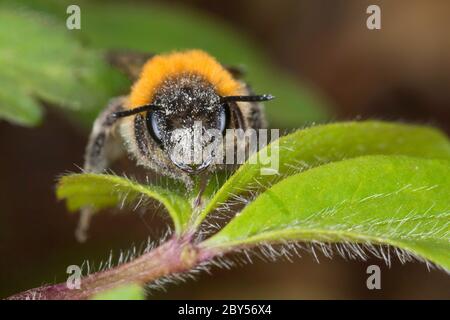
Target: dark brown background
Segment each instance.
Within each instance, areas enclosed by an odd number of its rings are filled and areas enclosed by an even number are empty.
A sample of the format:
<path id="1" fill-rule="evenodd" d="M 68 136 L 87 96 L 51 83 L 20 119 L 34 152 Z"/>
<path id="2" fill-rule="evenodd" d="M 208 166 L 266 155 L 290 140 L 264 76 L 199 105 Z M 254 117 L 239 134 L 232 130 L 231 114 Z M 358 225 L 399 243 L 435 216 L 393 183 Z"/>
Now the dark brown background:
<path id="1" fill-rule="evenodd" d="M 278 66 L 316 85 L 334 103 L 333 119 L 372 118 L 430 123 L 450 132 L 450 2 L 446 1 L 300 1 L 221 1 L 193 0 L 182 2 L 230 23 L 240 30 L 260 46 Z M 139 244 L 149 235 L 156 239 L 163 231 L 165 222 L 153 214 L 154 208 L 150 208 L 146 214 L 103 214 L 96 217 L 92 225 L 90 242 L 78 245 L 73 236 L 76 220 L 54 196 L 54 185 L 59 174 L 69 171 L 78 171 L 87 137 L 86 133 L 70 124 L 57 112 L 47 109 L 49 114 L 42 126 L 37 129 L 26 129 L 10 125 L 4 122 L 0 123 L 0 198 L 2 205 L 0 219 L 0 297 L 43 284 L 64 280 L 66 265 L 79 264 L 85 259 L 107 259 L 110 250 L 128 249 L 132 244 Z M 231 270 L 214 269 L 212 275 L 202 274 L 197 280 L 167 287 L 167 292 L 154 292 L 154 298 L 321 298 L 402 298 L 450 298 L 450 278 L 443 271 L 428 271 L 425 265 L 417 263 L 402 265 L 395 260 L 390 269 L 377 260 L 360 262 L 321 258 L 318 265 L 311 255 L 304 254 L 302 258 L 296 258 L 293 263 L 282 261 L 271 263 L 258 262 Z M 365 8 L 370 4 L 380 4 L 382 11 L 382 31 L 368 31 L 365 26 Z M 366 267 L 375 263 L 382 267 L 382 290 L 369 291 L 366 287 Z"/>

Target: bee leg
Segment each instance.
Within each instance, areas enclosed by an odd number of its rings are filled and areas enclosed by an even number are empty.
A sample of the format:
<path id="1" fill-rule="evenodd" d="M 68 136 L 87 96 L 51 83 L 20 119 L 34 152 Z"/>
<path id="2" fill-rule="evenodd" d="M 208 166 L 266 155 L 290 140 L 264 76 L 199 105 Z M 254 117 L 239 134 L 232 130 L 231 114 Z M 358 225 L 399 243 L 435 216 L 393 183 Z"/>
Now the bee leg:
<path id="1" fill-rule="evenodd" d="M 117 124 L 118 119 L 113 116 L 114 113 L 123 110 L 123 106 L 125 97 L 119 97 L 111 100 L 105 109 L 97 118 L 94 123 L 92 131 L 90 135 L 85 155 L 84 170 L 86 172 L 100 173 L 107 169 L 111 163 L 122 155 L 123 155 L 123 149 L 121 144 L 120 135 L 116 132 L 118 127 Z"/>
<path id="2" fill-rule="evenodd" d="M 111 115 L 116 112 L 122 111 L 125 97 L 119 97 L 111 100 L 105 109 L 97 118 L 94 123 L 92 131 L 90 135 L 85 154 L 84 173 L 100 173 L 106 170 L 113 161 L 124 154 L 119 134 L 116 134 L 117 128 L 117 118 Z M 81 208 L 81 213 L 78 225 L 75 233 L 76 239 L 80 242 L 86 241 L 87 237 L 87 231 L 93 211 L 90 207 Z"/>

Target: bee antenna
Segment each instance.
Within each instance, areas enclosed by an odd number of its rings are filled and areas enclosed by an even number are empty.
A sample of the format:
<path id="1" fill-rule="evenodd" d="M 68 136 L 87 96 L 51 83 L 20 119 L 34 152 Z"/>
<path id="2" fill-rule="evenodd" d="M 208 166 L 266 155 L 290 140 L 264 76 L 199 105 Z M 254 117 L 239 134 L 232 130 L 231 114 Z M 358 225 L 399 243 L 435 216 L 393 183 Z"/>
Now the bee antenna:
<path id="1" fill-rule="evenodd" d="M 234 102 L 238 101 L 245 102 L 253 102 L 268 101 L 274 99 L 275 97 L 269 94 L 264 94 L 263 95 L 259 95 L 239 96 L 226 96 L 221 98 L 222 103 L 223 102 Z"/>
<path id="2" fill-rule="evenodd" d="M 136 114 L 147 111 L 160 109 L 161 107 L 156 105 L 150 104 L 146 105 L 145 105 L 134 108 L 129 110 L 119 111 L 112 114 L 112 115 L 114 118 L 118 118 L 127 117 Z"/>

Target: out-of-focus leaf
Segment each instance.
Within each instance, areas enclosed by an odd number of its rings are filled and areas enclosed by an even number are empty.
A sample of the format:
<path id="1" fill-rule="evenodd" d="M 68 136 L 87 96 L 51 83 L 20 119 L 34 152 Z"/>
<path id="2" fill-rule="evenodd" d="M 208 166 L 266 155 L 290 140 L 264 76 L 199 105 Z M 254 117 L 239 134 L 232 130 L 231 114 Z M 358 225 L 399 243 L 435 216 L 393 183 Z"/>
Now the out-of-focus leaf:
<path id="1" fill-rule="evenodd" d="M 9 3 L 1 2 L 0 9 L 0 117 L 22 125 L 37 125 L 43 116 L 37 101 L 42 100 L 54 105 L 82 112 L 91 112 L 95 113 L 106 104 L 109 98 L 127 83 L 124 78 L 106 64 L 101 53 L 97 51 L 87 49 L 80 45 L 79 40 L 66 29 L 65 23 L 55 20 L 51 16 L 26 9 L 22 6 L 16 6 Z"/>
<path id="2" fill-rule="evenodd" d="M 145 300 L 145 294 L 144 290 L 141 285 L 135 284 L 127 284 L 107 291 L 96 294 L 91 300 Z"/>
<path id="3" fill-rule="evenodd" d="M 367 155 L 405 155 L 418 157 L 442 159 L 450 159 L 450 143 L 446 136 L 436 129 L 422 126 L 399 124 L 375 121 L 366 121 L 364 122 L 345 122 L 311 127 L 282 137 L 278 140 L 279 146 L 274 149 L 279 151 L 279 166 L 278 175 L 261 175 L 261 168 L 268 166 L 251 159 L 257 159 L 258 154 L 256 154 L 237 170 L 235 174 L 227 180 L 213 197 L 199 217 L 197 223 L 201 222 L 206 215 L 234 194 L 238 194 L 250 188 L 255 191 L 259 191 L 270 186 L 270 184 L 282 178 L 326 163 Z M 271 145 L 267 147 L 270 156 Z M 266 148 L 259 152 L 265 152 Z"/>
<path id="4" fill-rule="evenodd" d="M 102 174 L 73 174 L 61 178 L 57 188 L 57 195 L 58 199 L 66 199 L 68 210 L 76 211 L 84 207 L 90 207 L 96 210 L 113 207 L 127 203 L 135 204 L 143 201 L 147 198 L 151 198 L 160 202 L 164 205 L 173 221 L 176 232 L 180 233 L 184 230 L 191 215 L 191 207 L 188 201 L 174 191 L 158 186 L 139 184 L 128 179 L 112 175 Z"/>
<path id="5" fill-rule="evenodd" d="M 224 228 L 202 245 L 206 247 L 228 249 L 235 247 L 252 245 L 264 242 L 279 242 L 285 240 L 292 240 L 330 242 L 347 242 L 385 244 L 402 248 L 445 268 L 450 271 L 450 162 L 442 160 L 434 160 L 397 156 L 369 156 L 332 163 L 289 177 L 270 188 L 249 205 Z"/>
<path id="6" fill-rule="evenodd" d="M 13 123 L 26 126 L 30 126 L 38 124 L 41 120 L 42 116 L 42 110 L 38 103 L 20 87 L 15 82 L 11 83 L 10 79 L 7 79 L 0 74 L 0 117 Z"/>

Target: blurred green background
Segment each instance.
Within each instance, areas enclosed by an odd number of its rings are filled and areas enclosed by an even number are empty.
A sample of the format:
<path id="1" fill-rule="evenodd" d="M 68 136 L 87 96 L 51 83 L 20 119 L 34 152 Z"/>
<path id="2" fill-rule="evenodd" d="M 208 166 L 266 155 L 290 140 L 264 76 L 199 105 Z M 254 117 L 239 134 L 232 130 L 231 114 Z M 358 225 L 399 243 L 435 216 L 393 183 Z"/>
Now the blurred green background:
<path id="1" fill-rule="evenodd" d="M 117 258 L 120 250 L 142 243 L 149 236 L 156 241 L 165 230 L 167 221 L 159 208 L 149 208 L 144 212 L 106 212 L 95 217 L 90 232 L 91 237 L 86 244 L 78 244 L 73 237 L 77 217 L 68 213 L 63 204 L 55 201 L 54 184 L 61 173 L 79 171 L 90 125 L 109 97 L 127 92 L 130 82 L 104 61 L 103 56 L 108 49 L 127 49 L 148 52 L 162 52 L 186 48 L 202 48 L 225 64 L 245 66 L 247 79 L 257 93 L 272 93 L 278 98 L 266 106 L 270 125 L 277 128 L 299 128 L 310 123 L 360 118 L 372 118 L 433 124 L 450 133 L 450 18 L 450 3 L 443 1 L 334 1 L 314 0 L 220 1 L 76 1 L 81 9 L 81 30 L 66 30 L 67 5 L 74 2 L 43 0 L 4 1 L 0 3 L 0 119 L 0 147 L 2 151 L 0 170 L 0 298 L 41 284 L 64 281 L 66 266 L 89 260 L 98 263 L 107 258 L 111 249 Z M 237 298 L 450 298 L 450 279 L 443 271 L 429 270 L 418 262 L 401 265 L 395 259 L 390 269 L 377 260 L 363 262 L 321 258 L 319 265 L 310 254 L 304 253 L 302 258 L 274 263 L 259 262 L 230 270 L 214 269 L 212 275 L 202 274 L 198 280 L 167 287 L 167 292 L 154 291 L 152 298 Z M 366 27 L 366 7 L 375 3 L 380 5 L 382 12 L 382 30 L 370 32 Z M 366 287 L 366 267 L 375 263 L 382 266 L 382 290 L 369 291 Z M 117 165 L 117 170 L 135 170 L 125 159 Z"/>

